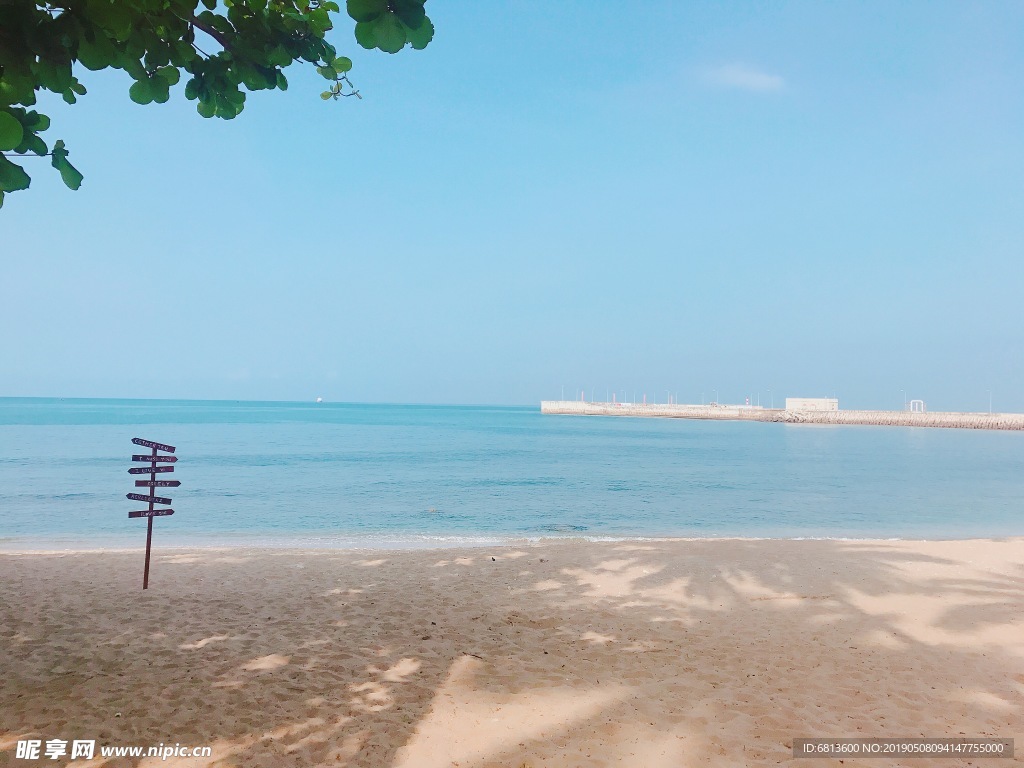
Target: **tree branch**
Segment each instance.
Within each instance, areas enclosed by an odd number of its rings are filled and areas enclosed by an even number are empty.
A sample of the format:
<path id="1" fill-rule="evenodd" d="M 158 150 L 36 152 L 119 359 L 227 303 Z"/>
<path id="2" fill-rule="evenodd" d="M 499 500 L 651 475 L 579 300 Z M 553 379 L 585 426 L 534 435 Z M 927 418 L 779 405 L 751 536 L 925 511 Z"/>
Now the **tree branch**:
<path id="1" fill-rule="evenodd" d="M 194 15 L 188 21 L 195 27 L 206 33 L 220 44 L 224 50 L 230 51 L 231 47 L 227 38 L 221 32 L 202 22 Z"/>

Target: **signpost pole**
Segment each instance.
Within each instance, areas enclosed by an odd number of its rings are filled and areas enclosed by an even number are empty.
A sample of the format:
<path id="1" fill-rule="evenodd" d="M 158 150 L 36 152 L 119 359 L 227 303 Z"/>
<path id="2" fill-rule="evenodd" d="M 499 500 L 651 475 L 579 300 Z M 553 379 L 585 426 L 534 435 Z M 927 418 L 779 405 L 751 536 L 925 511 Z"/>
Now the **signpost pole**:
<path id="1" fill-rule="evenodd" d="M 149 516 L 147 522 L 147 537 L 145 559 L 143 589 L 148 589 L 148 583 L 150 566 L 151 546 L 153 527 L 153 516 Z M 154 445 L 152 449 L 153 461 L 151 468 L 155 471 L 150 474 L 150 480 L 154 482 L 154 486 L 149 493 L 152 498 L 155 494 L 156 469 L 156 460 L 158 453 L 157 449 Z M 150 513 L 154 510 L 154 501 L 150 500 L 148 504 Z"/>
<path id="2" fill-rule="evenodd" d="M 174 480 L 156 480 L 157 474 L 172 473 L 178 457 L 173 455 L 176 447 L 136 437 L 131 443 L 151 450 L 151 454 L 132 454 L 132 462 L 149 463 L 148 467 L 131 467 L 127 470 L 132 476 L 149 475 L 149 480 L 135 480 L 135 486 L 139 488 L 148 488 L 148 493 L 126 493 L 127 498 L 134 501 L 146 501 L 149 509 L 129 511 L 128 515 L 129 519 L 147 517 L 147 532 L 143 582 L 143 590 L 148 589 L 150 568 L 154 517 L 174 515 L 174 510 L 170 508 L 158 509 L 156 504 L 171 504 L 172 498 L 155 495 L 158 488 L 177 488 L 181 482 Z M 165 465 L 158 466 L 161 461 Z M 160 455 L 162 450 L 166 455 Z"/>

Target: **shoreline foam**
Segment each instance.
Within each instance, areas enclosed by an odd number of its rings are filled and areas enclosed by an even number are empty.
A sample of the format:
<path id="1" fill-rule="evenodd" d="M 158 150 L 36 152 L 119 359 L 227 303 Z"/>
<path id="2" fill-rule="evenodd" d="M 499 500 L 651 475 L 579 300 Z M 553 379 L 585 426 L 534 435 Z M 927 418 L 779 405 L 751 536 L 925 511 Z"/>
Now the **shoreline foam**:
<path id="1" fill-rule="evenodd" d="M 338 543 L 327 543 L 321 540 L 314 543 L 302 538 L 283 538 L 271 543 L 262 538 L 249 541 L 228 537 L 223 541 L 155 543 L 152 551 L 169 552 L 195 551 L 202 552 L 244 550 L 248 551 L 371 552 L 390 553 L 413 552 L 433 552 L 468 549 L 526 547 L 579 543 L 590 544 L 613 543 L 736 542 L 787 542 L 818 541 L 871 543 L 892 542 L 922 543 L 933 542 L 1024 542 L 1024 534 L 952 536 L 926 536 L 914 535 L 892 536 L 871 535 L 857 536 L 830 535 L 776 536 L 743 536 L 724 534 L 720 536 L 624 536 L 608 535 L 475 537 L 463 536 L 434 536 L 412 537 L 408 540 L 384 537 L 368 537 L 362 543 L 353 543 L 353 539 L 339 539 Z M 18 545 L 0 540 L 0 555 L 136 553 L 145 550 L 144 542 L 121 543 L 109 546 L 59 548 L 40 542 L 38 546 Z"/>

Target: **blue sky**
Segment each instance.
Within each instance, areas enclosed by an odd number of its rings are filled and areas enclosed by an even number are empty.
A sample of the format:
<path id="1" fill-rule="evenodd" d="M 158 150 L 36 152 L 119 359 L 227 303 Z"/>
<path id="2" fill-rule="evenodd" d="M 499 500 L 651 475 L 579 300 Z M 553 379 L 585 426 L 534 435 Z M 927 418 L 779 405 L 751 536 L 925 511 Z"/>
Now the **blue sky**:
<path id="1" fill-rule="evenodd" d="M 693 401 L 796 396 L 837 395 L 843 407 L 898 408 L 905 396 L 925 399 L 930 409 L 987 410 L 989 389 L 997 410 L 1024 410 L 1024 88 L 1024 5 L 1016 2 L 787 3 L 431 2 L 426 6 L 438 32 L 428 49 L 391 55 L 359 49 L 343 16 L 332 40 L 353 58 L 363 101 L 322 102 L 320 76 L 291 67 L 289 92 L 253 93 L 238 120 L 203 120 L 177 87 L 168 105 L 134 106 L 124 73 L 86 74 L 90 93 L 72 108 L 52 101 L 50 139 L 64 138 L 86 180 L 79 193 L 69 192 L 40 160 L 31 191 L 8 196 L 0 222 L 0 396 L 90 396 L 524 404 L 584 390 Z"/>

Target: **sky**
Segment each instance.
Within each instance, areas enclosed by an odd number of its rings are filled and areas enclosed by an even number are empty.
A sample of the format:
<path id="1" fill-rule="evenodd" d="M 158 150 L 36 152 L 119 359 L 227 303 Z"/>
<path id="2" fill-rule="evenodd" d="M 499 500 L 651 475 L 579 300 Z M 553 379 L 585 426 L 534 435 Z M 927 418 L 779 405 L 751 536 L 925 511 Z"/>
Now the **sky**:
<path id="1" fill-rule="evenodd" d="M 0 396 L 108 397 L 524 404 L 565 397 L 737 402 L 781 405 L 784 396 L 837 396 L 843 408 L 900 408 L 905 399 L 924 399 L 929 410 L 988 410 L 1024 411 L 1024 5 L 1018 2 L 774 3 L 429 0 L 436 36 L 426 50 L 388 54 L 360 49 L 343 14 L 329 39 L 355 62 L 350 76 L 365 98 L 323 102 L 323 80 L 310 68 L 289 67 L 290 90 L 253 93 L 235 121 L 202 119 L 177 85 L 167 105 L 134 105 L 124 72 L 82 73 L 90 92 L 72 107 L 49 98 L 50 141 L 63 137 L 86 182 L 69 192 L 44 160 L 31 161 L 32 189 L 6 197 L 0 224 Z"/>

